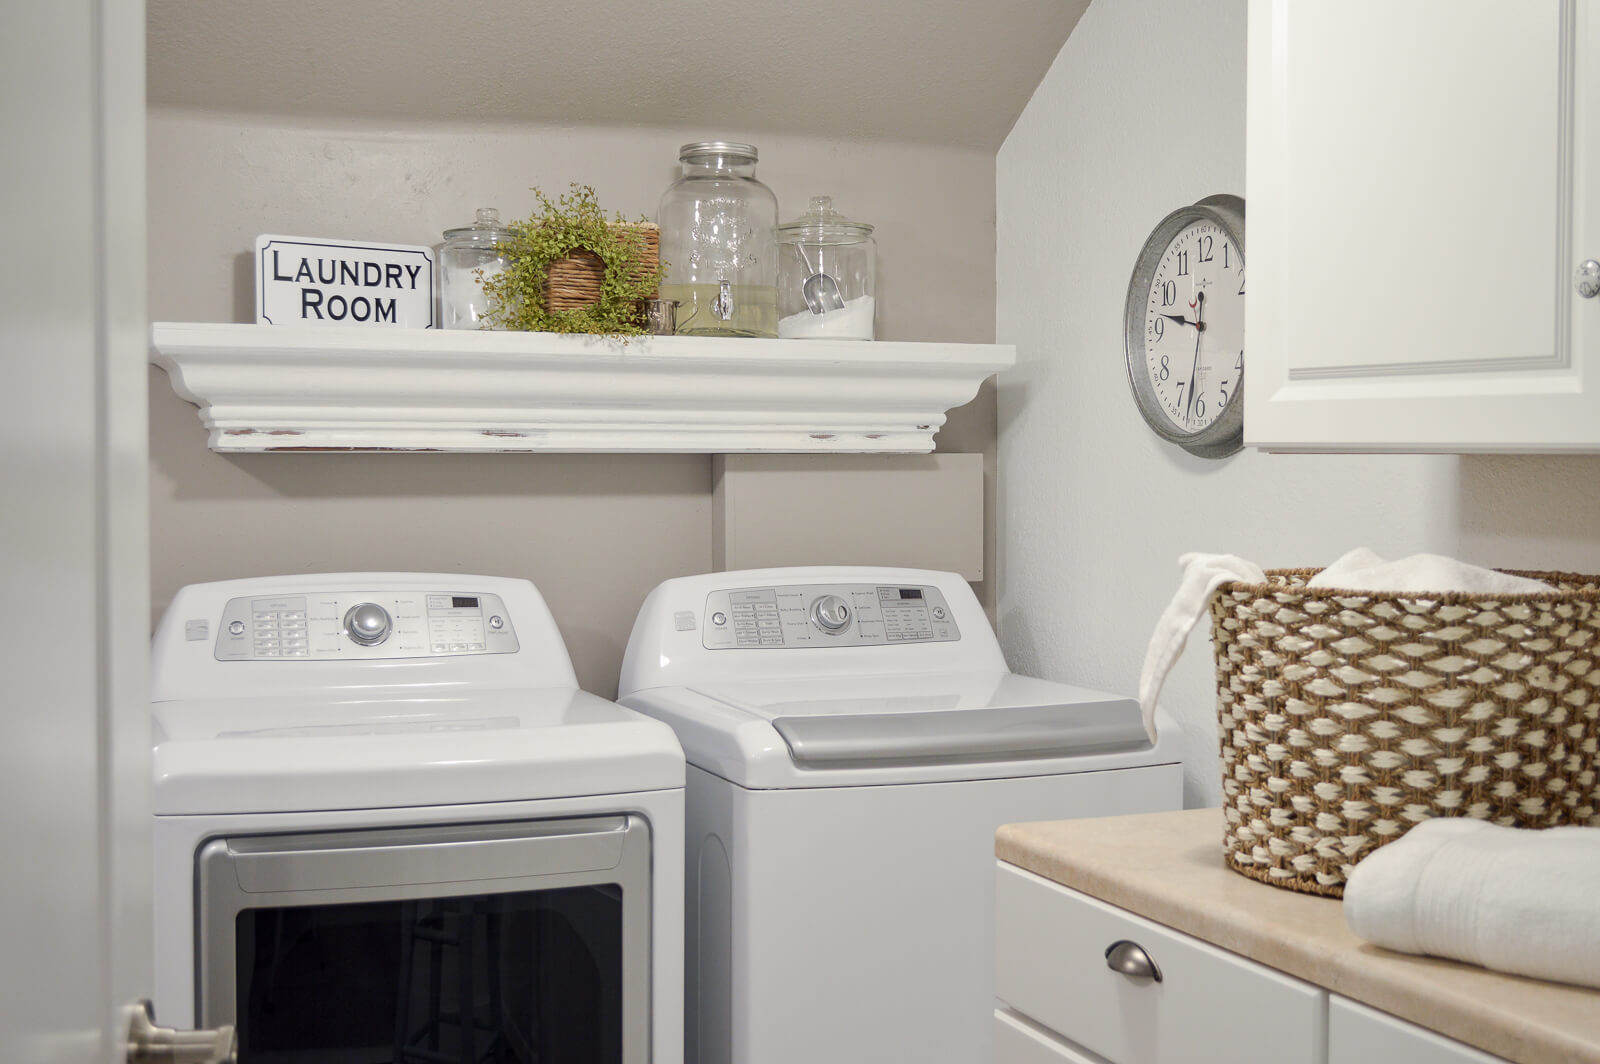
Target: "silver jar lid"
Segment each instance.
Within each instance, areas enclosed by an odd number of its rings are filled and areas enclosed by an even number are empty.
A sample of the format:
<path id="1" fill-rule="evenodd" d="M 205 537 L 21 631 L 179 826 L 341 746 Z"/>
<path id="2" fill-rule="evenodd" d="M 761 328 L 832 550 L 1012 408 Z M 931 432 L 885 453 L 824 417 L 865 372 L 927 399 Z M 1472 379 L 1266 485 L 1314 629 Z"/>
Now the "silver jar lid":
<path id="1" fill-rule="evenodd" d="M 686 144 L 680 147 L 679 161 L 684 161 L 693 156 L 716 154 L 746 159 L 755 163 L 758 159 L 757 147 L 744 143 L 720 141 L 703 141 Z"/>

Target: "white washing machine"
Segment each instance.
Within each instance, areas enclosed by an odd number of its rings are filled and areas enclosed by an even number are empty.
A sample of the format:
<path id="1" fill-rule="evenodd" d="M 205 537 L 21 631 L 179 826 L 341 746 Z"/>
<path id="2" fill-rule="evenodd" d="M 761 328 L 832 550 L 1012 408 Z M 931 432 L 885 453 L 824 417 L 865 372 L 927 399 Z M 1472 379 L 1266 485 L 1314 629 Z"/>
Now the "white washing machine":
<path id="1" fill-rule="evenodd" d="M 814 567 L 721 573 L 669 580 L 644 602 L 624 658 L 618 701 L 673 725 L 689 760 L 687 791 L 687 1058 L 691 1064 L 877 1064 L 976 1064 L 991 1058 L 994 832 L 1001 823 L 1157 811 L 1181 807 L 1181 764 L 1169 721 L 1150 743 L 1133 699 L 1012 674 L 972 589 L 956 574 L 906 569 Z"/>
<path id="2" fill-rule="evenodd" d="M 480 576 L 364 573 L 249 579 L 189 586 L 176 596 L 155 633 L 153 656 L 156 1009 L 162 1023 L 178 1027 L 236 1025 L 241 1064 L 323 1064 L 578 1060 L 638 1064 L 682 1061 L 683 756 L 670 728 L 578 688 L 566 649 L 540 594 L 529 581 Z"/>

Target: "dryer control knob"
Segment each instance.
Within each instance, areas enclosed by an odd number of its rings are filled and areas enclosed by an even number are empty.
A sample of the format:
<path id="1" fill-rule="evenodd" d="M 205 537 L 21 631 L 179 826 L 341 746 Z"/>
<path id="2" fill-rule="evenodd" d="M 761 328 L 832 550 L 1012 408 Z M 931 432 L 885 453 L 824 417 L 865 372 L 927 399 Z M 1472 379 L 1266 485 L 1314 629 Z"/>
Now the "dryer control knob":
<path id="1" fill-rule="evenodd" d="M 834 595 L 827 595 L 815 600 L 810 611 L 812 621 L 826 633 L 835 634 L 842 632 L 849 626 L 852 614 L 851 606 L 842 598 Z"/>
<path id="2" fill-rule="evenodd" d="M 371 646 L 383 642 L 391 632 L 391 617 L 380 605 L 372 603 L 361 603 L 351 608 L 344 617 L 344 625 L 346 633 L 353 642 L 365 646 Z"/>

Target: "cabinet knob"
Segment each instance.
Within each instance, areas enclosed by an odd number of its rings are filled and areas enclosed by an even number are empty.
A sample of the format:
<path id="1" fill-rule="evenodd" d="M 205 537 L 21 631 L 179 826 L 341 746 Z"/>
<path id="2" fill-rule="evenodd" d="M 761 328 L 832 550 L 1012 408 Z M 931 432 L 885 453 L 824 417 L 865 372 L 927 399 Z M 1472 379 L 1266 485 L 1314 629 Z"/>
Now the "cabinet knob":
<path id="1" fill-rule="evenodd" d="M 1575 271 L 1575 286 L 1578 293 L 1582 298 L 1588 299 L 1600 295 L 1600 261 L 1589 259 L 1581 263 Z"/>
<path id="2" fill-rule="evenodd" d="M 1108 968 L 1123 975 L 1138 978 L 1148 978 L 1158 983 L 1162 982 L 1162 975 L 1160 969 L 1141 946 L 1131 940 L 1118 940 L 1107 947 L 1105 954 Z"/>

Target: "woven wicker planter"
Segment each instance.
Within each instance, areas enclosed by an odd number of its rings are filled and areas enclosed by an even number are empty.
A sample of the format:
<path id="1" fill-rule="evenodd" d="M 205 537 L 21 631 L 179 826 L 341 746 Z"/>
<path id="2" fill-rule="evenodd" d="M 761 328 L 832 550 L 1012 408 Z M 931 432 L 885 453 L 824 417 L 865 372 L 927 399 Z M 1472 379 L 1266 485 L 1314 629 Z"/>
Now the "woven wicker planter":
<path id="1" fill-rule="evenodd" d="M 1519 572 L 1552 584 L 1558 591 L 1527 595 L 1358 593 L 1302 586 L 1318 569 L 1268 571 L 1266 584 L 1225 584 L 1211 602 L 1218 682 L 1226 861 L 1235 871 L 1276 886 L 1337 897 L 1357 861 L 1429 816 L 1469 816 L 1533 829 L 1596 820 L 1596 752 L 1600 723 L 1600 578 L 1562 573 Z"/>
<path id="2" fill-rule="evenodd" d="M 577 251 L 551 263 L 544 291 L 545 309 L 550 311 L 575 310 L 595 305 L 599 302 L 604 274 L 604 264 L 598 256 L 589 251 Z M 644 251 L 639 264 L 632 274 L 635 279 L 655 271 L 659 262 L 660 229 L 655 223 L 637 223 L 620 227 L 639 231 L 644 239 Z"/>

